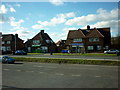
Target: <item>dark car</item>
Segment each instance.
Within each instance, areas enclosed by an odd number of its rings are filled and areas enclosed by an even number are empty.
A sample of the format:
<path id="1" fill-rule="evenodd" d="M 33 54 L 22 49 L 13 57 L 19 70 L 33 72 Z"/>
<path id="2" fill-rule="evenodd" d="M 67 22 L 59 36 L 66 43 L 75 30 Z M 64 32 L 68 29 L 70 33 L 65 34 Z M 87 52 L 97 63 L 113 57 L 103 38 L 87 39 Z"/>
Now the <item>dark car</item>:
<path id="1" fill-rule="evenodd" d="M 111 50 L 104 51 L 104 53 L 111 54 L 118 54 L 120 51 L 115 49 L 111 49 Z"/>
<path id="2" fill-rule="evenodd" d="M 18 50 L 13 54 L 18 55 L 27 55 L 27 52 L 26 52 L 22 50 Z"/>
<path id="3" fill-rule="evenodd" d="M 2 56 L 2 63 L 14 63 L 15 61 L 16 60 L 8 56 Z"/>

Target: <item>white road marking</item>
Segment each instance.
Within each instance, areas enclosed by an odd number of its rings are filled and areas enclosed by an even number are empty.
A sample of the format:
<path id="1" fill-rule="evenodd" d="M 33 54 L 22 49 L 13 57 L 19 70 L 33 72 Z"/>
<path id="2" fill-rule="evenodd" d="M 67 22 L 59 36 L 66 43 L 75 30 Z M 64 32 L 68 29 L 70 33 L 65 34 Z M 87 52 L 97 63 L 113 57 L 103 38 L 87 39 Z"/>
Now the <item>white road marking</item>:
<path id="1" fill-rule="evenodd" d="M 77 77 L 82 76 L 80 75 L 71 75 Z"/>
<path id="2" fill-rule="evenodd" d="M 33 71 L 25 71 L 28 72 L 35 72 Z"/>
<path id="3" fill-rule="evenodd" d="M 22 65 L 15 65 L 18 66 L 24 66 Z"/>
<path id="4" fill-rule="evenodd" d="M 39 66 L 35 65 L 32 67 L 39 67 L 50 68 L 57 68 L 57 67 L 45 66 Z"/>
<path id="5" fill-rule="evenodd" d="M 16 70 L 14 71 L 19 71 L 20 72 L 22 70 Z"/>
<path id="6" fill-rule="evenodd" d="M 43 73 L 45 72 L 38 72 L 42 74 Z"/>
<path id="7" fill-rule="evenodd" d="M 61 75 L 61 76 L 65 74 L 60 73 L 56 73 L 56 75 Z"/>
<path id="8" fill-rule="evenodd" d="M 94 76 L 97 77 L 102 77 L 100 76 Z"/>
<path id="9" fill-rule="evenodd" d="M 6 70 L 6 71 L 10 69 L 4 69 L 2 70 Z"/>
<path id="10" fill-rule="evenodd" d="M 45 67 L 43 66 L 38 66 L 34 65 L 33 67 Z"/>

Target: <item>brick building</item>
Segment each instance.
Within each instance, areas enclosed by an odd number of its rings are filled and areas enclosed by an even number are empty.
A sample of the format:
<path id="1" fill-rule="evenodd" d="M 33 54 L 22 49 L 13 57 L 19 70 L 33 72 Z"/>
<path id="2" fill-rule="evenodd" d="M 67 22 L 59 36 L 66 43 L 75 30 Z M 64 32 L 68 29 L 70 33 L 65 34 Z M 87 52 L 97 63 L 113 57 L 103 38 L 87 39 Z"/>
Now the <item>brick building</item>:
<path id="1" fill-rule="evenodd" d="M 65 44 L 67 49 L 71 51 L 70 52 L 76 53 L 80 53 L 89 52 L 87 53 L 92 52 L 102 52 L 107 49 L 109 49 L 111 43 L 111 39 L 110 28 L 92 28 L 92 30 L 88 24 L 87 29 L 86 29 L 70 30 L 68 34 L 67 39 Z"/>
<path id="2" fill-rule="evenodd" d="M 63 52 L 61 51 L 66 48 L 65 47 L 66 40 L 60 40 L 56 43 L 57 47 L 57 51 L 55 52 L 60 52 L 58 53 Z"/>
<path id="3" fill-rule="evenodd" d="M 18 37 L 18 34 L 12 35 L 14 34 L 3 34 L 2 37 L 2 52 L 5 53 L 11 53 L 16 51 L 17 50 L 22 50 L 24 46 L 24 41 Z"/>
<path id="4" fill-rule="evenodd" d="M 45 34 L 43 29 L 42 31 L 41 29 L 41 31 L 31 39 L 28 39 L 25 43 L 25 47 L 28 52 L 30 52 L 37 53 L 35 52 L 39 53 L 41 52 L 44 53 L 55 52 L 56 50 L 56 45 L 53 41 L 46 32 Z"/>

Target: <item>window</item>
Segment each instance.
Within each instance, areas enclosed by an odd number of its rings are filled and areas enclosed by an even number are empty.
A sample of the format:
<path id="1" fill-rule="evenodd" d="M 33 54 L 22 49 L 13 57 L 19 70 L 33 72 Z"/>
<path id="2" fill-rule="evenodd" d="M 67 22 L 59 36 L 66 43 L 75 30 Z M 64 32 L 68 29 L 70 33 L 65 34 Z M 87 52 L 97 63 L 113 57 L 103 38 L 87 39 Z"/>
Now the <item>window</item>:
<path id="1" fill-rule="evenodd" d="M 101 46 L 97 46 L 97 50 L 101 50 Z"/>
<path id="2" fill-rule="evenodd" d="M 89 42 L 98 42 L 99 40 L 99 38 L 89 38 Z"/>
<path id="3" fill-rule="evenodd" d="M 88 46 L 88 50 L 93 50 L 94 49 L 93 46 Z"/>
<path id="4" fill-rule="evenodd" d="M 82 42 L 82 38 L 78 38 L 80 39 L 73 39 L 73 42 Z"/>
<path id="5" fill-rule="evenodd" d="M 5 44 L 4 40 L 3 42 L 2 40 L 2 44 Z"/>
<path id="6" fill-rule="evenodd" d="M 5 51 L 6 51 L 6 47 L 4 46 L 2 46 L 2 50 Z"/>
<path id="7" fill-rule="evenodd" d="M 50 40 L 46 40 L 47 43 L 50 43 Z"/>
<path id="8" fill-rule="evenodd" d="M 40 44 L 40 41 L 38 40 L 33 40 L 33 44 Z"/>
<path id="9" fill-rule="evenodd" d="M 11 51 L 11 47 L 9 46 L 7 46 L 7 51 Z"/>
<path id="10" fill-rule="evenodd" d="M 12 42 L 8 41 L 7 40 L 7 44 L 10 44 Z"/>

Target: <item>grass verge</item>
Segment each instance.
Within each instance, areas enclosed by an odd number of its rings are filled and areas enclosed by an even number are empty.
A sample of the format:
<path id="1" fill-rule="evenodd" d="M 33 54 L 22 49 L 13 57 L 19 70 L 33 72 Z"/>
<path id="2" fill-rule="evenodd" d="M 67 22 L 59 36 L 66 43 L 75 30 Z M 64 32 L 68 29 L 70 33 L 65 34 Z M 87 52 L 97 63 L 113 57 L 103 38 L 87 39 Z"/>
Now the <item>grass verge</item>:
<path id="1" fill-rule="evenodd" d="M 30 62 L 39 62 L 52 63 L 62 63 L 75 64 L 89 64 L 102 65 L 114 65 L 119 66 L 120 65 L 120 61 L 116 61 L 104 60 L 91 60 L 77 59 L 63 59 L 59 58 L 61 59 L 57 58 L 35 58 L 21 57 L 11 57 L 13 58 L 17 61 Z"/>
<path id="2" fill-rule="evenodd" d="M 53 55 L 74 55 L 87 56 L 116 56 L 116 54 L 110 54 L 98 53 L 87 53 L 83 54 L 79 53 L 53 53 Z"/>

